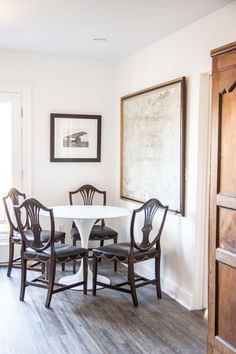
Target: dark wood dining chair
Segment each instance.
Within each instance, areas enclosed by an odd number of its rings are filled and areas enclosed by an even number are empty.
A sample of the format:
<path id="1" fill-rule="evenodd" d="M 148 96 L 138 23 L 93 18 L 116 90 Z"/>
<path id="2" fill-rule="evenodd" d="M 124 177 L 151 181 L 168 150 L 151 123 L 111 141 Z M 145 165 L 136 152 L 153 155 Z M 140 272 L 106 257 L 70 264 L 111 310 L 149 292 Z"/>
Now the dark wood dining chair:
<path id="1" fill-rule="evenodd" d="M 114 245 L 109 245 L 93 249 L 93 295 L 96 296 L 96 286 L 98 285 L 119 291 L 132 294 L 133 306 L 138 306 L 138 301 L 136 291 L 137 288 L 150 284 L 155 284 L 156 286 L 157 297 L 161 298 L 160 266 L 161 252 L 160 240 L 168 209 L 168 206 L 162 205 L 160 201 L 153 198 L 148 201 L 141 207 L 133 211 L 130 229 L 130 242 L 118 243 Z M 98 259 L 102 258 L 102 257 L 108 260 L 115 260 L 128 265 L 128 281 L 114 285 L 106 284 L 97 281 L 97 277 Z M 135 263 L 141 262 L 150 259 L 155 259 L 155 279 L 149 280 L 143 277 L 135 276 L 134 267 Z M 139 215 L 140 218 L 142 213 L 144 221 L 140 230 L 142 235 L 141 242 L 137 240 L 137 229 L 135 229 L 137 223 L 136 220 Z M 153 238 L 153 222 L 155 216 L 155 226 L 157 222 L 158 228 Z M 126 288 L 127 284 L 130 288 Z"/>
<path id="2" fill-rule="evenodd" d="M 106 191 L 102 191 L 91 185 L 86 184 L 74 191 L 69 192 L 70 205 L 77 204 L 91 205 L 95 203 L 94 202 L 95 196 L 100 195 L 102 200 L 101 199 L 101 204 L 106 206 Z M 101 248 L 104 245 L 104 241 L 109 240 L 113 240 L 114 245 L 117 243 L 118 233 L 111 228 L 105 225 L 104 219 L 100 219 L 102 220 L 97 220 L 91 231 L 89 239 L 91 241 L 100 241 Z M 77 242 L 81 240 L 80 234 L 74 222 L 73 222 L 71 231 L 72 241 L 75 247 Z M 74 274 L 76 271 L 76 264 L 74 261 L 73 268 Z M 114 270 L 117 271 L 117 263 L 115 260 L 114 265 Z M 90 252 L 93 248 L 89 248 Z"/>
<path id="3" fill-rule="evenodd" d="M 24 200 L 19 206 L 14 206 L 14 207 L 18 228 L 21 235 L 21 241 L 22 245 L 21 250 L 21 281 L 20 300 L 23 301 L 25 293 L 25 288 L 30 285 L 48 289 L 45 307 L 49 308 L 51 300 L 53 294 L 72 288 L 83 284 L 84 294 L 87 294 L 87 268 L 88 250 L 83 248 L 77 247 L 70 245 L 55 243 L 55 225 L 54 221 L 53 210 L 47 208 L 34 198 Z M 72 261 L 77 259 L 83 260 L 84 264 L 84 267 L 83 281 L 78 282 L 68 285 L 66 285 L 55 283 L 56 263 L 64 263 L 67 261 Z M 27 280 L 27 261 L 31 260 L 36 261 L 46 265 L 47 272 L 30 281 Z M 50 219 L 50 235 L 47 242 L 42 242 L 42 228 L 40 224 L 41 212 L 43 211 L 44 216 L 48 215 Z M 25 229 L 25 225 L 27 225 L 27 230 Z"/>
<path id="4" fill-rule="evenodd" d="M 11 188 L 8 193 L 4 198 L 3 196 L 3 202 L 7 219 L 9 224 L 9 256 L 7 276 L 11 275 L 12 268 L 21 268 L 21 264 L 20 261 L 21 257 L 14 258 L 14 245 L 21 245 L 22 239 L 17 225 L 14 220 L 13 213 L 13 205 L 19 205 L 22 201 L 26 199 L 26 195 L 15 188 Z M 55 231 L 55 242 L 60 241 L 63 245 L 65 242 L 65 233 L 60 231 Z M 42 241 L 47 242 L 51 234 L 49 230 L 43 230 L 41 233 Z M 29 268 L 29 270 L 38 271 L 42 270 L 35 268 L 38 264 L 38 262 L 32 264 Z M 62 270 L 64 270 L 64 264 L 62 264 Z"/>

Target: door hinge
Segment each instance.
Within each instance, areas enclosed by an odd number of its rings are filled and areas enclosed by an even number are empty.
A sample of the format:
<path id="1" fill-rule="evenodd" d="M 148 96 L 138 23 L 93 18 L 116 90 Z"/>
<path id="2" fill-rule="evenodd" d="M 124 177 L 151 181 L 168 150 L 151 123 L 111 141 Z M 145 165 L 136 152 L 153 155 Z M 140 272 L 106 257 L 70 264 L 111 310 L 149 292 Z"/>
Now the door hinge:
<path id="1" fill-rule="evenodd" d="M 21 107 L 21 118 L 23 118 L 23 107 Z"/>

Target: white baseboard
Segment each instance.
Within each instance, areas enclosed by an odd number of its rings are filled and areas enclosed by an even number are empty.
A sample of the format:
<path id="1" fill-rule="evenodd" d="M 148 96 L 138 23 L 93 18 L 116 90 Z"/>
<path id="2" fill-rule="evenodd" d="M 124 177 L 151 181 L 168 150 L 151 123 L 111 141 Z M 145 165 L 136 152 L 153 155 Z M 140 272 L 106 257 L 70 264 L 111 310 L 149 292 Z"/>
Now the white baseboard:
<path id="1" fill-rule="evenodd" d="M 8 241 L 4 243 L 1 243 L 0 246 L 0 263 L 6 263 L 8 262 L 9 248 Z M 14 258 L 19 257 L 20 255 L 20 249 L 21 249 L 19 245 L 16 245 L 14 249 Z"/>
<path id="2" fill-rule="evenodd" d="M 0 248 L 0 263 L 4 263 L 8 262 L 8 257 L 9 247 L 7 243 L 1 243 Z"/>
<path id="3" fill-rule="evenodd" d="M 186 289 L 182 288 L 176 283 L 169 279 L 162 277 L 161 278 L 161 287 L 164 292 L 182 305 L 189 310 L 193 310 L 193 294 L 186 290 Z M 143 276 L 150 279 L 154 278 L 153 269 L 152 269 L 147 265 L 143 263 L 144 264 L 137 264 L 135 267 L 135 272 L 141 276 Z"/>
<path id="4" fill-rule="evenodd" d="M 182 288 L 176 283 L 175 283 L 169 279 L 163 278 L 165 279 L 161 279 L 162 285 L 162 289 L 165 293 L 178 302 L 182 305 L 189 310 L 193 310 L 193 294 Z"/>

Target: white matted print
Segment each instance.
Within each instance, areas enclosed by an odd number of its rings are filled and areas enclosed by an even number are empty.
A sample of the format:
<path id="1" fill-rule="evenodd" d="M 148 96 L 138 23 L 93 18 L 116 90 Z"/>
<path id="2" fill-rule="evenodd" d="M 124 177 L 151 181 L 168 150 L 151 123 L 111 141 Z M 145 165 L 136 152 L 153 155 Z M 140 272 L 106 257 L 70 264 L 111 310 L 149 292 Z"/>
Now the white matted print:
<path id="1" fill-rule="evenodd" d="M 96 162 L 100 161 L 101 145 L 101 116 L 70 114 L 61 114 L 51 113 L 51 161 L 56 162 Z"/>

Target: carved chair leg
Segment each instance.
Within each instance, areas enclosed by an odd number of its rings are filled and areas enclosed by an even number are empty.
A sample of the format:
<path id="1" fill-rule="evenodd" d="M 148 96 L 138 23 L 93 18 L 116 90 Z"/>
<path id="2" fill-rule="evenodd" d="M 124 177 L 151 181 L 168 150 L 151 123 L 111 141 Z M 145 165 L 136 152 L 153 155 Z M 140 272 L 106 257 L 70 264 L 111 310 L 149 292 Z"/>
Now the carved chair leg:
<path id="1" fill-rule="evenodd" d="M 114 261 L 114 271 L 117 272 L 117 267 L 118 263 L 115 259 Z M 115 237 L 114 240 L 114 244 L 117 244 L 117 237 Z"/>
<path id="2" fill-rule="evenodd" d="M 50 264 L 48 260 L 45 264 L 46 270 L 46 274 L 45 279 L 48 280 L 49 280 L 50 270 Z"/>
<path id="3" fill-rule="evenodd" d="M 45 272 L 46 266 L 45 268 L 45 264 L 43 261 L 41 264 L 41 271 L 43 275 Z"/>
<path id="4" fill-rule="evenodd" d="M 98 260 L 96 256 L 94 254 L 93 257 L 93 296 L 96 296 L 96 288 L 97 276 L 97 272 Z"/>
<path id="5" fill-rule="evenodd" d="M 9 240 L 9 258 L 8 267 L 7 276 L 10 277 L 12 269 L 14 256 L 14 243 L 11 242 L 11 240 Z"/>
<path id="6" fill-rule="evenodd" d="M 65 271 L 65 262 L 63 262 L 61 266 L 62 266 L 62 271 Z M 61 240 L 61 244 L 65 244 L 65 235 Z"/>
<path id="7" fill-rule="evenodd" d="M 133 302 L 133 304 L 136 308 L 138 306 L 138 302 L 137 297 L 135 283 L 134 266 L 134 264 L 132 260 L 130 260 L 128 264 L 128 280 L 130 284 L 131 293 Z"/>
<path id="8" fill-rule="evenodd" d="M 56 263 L 57 262 L 53 259 L 50 260 L 49 271 L 49 280 L 47 296 L 45 306 L 47 308 L 51 307 L 50 306 L 50 304 L 52 296 L 55 279 Z"/>
<path id="9" fill-rule="evenodd" d="M 104 245 L 104 240 L 101 240 L 100 243 L 100 247 L 103 247 Z M 100 259 L 99 257 L 98 262 L 101 262 L 101 258 Z"/>
<path id="10" fill-rule="evenodd" d="M 27 260 L 22 257 L 21 258 L 21 282 L 20 297 L 20 301 L 24 301 L 25 290 L 25 286 L 27 273 Z"/>
<path id="11" fill-rule="evenodd" d="M 162 297 L 161 287 L 160 272 L 160 257 L 159 254 L 156 258 L 155 256 L 155 271 L 156 287 L 157 296 L 160 300 Z"/>
<path id="12" fill-rule="evenodd" d="M 76 272 L 76 258 L 73 262 L 73 274 L 77 273 Z M 76 240 L 77 239 L 73 238 L 73 246 L 76 246 Z"/>
<path id="13" fill-rule="evenodd" d="M 83 272 L 84 288 L 84 292 L 83 290 L 84 294 L 88 295 L 87 294 L 87 286 L 88 270 L 88 256 L 87 256 L 83 258 Z"/>

